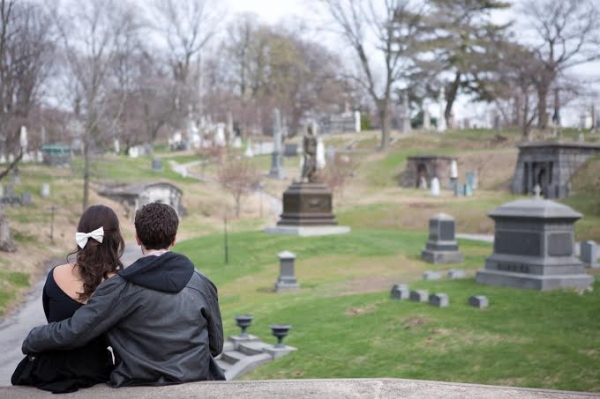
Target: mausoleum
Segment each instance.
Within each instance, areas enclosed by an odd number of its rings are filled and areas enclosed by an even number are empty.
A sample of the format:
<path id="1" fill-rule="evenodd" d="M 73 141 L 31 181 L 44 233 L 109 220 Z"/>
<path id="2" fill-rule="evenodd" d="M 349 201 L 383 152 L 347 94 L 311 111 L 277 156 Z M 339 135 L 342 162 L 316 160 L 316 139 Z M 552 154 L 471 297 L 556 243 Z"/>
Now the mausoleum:
<path id="1" fill-rule="evenodd" d="M 128 217 L 134 218 L 136 210 L 146 204 L 157 202 L 171 205 L 180 215 L 182 209 L 180 204 L 182 192 L 178 187 L 166 182 L 155 182 L 153 183 L 119 184 L 108 186 L 99 191 L 99 195 L 110 198 L 123 204 L 126 208 L 128 212 Z"/>
<path id="2" fill-rule="evenodd" d="M 533 193 L 534 186 L 539 185 L 543 196 L 547 198 L 563 198 L 570 195 L 570 179 L 580 166 L 590 158 L 600 154 L 600 145 L 573 142 L 569 143 L 555 142 L 522 143 L 519 147 L 519 154 L 516 168 L 514 173 L 512 185 L 512 192 L 516 194 L 524 194 Z"/>
<path id="3" fill-rule="evenodd" d="M 400 186 L 410 188 L 417 188 L 421 186 L 423 180 L 429 188 L 433 177 L 438 177 L 442 187 L 447 187 L 450 182 L 451 168 L 451 164 L 455 157 L 438 155 L 420 155 L 418 156 L 411 156 L 407 158 L 405 170 L 400 175 L 399 182 Z"/>

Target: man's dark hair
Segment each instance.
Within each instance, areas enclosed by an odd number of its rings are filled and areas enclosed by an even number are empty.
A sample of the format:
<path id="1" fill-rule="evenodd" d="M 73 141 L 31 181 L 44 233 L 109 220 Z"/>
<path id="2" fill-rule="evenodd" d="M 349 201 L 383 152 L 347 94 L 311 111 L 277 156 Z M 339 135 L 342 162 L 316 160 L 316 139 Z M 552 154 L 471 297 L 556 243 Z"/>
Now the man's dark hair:
<path id="1" fill-rule="evenodd" d="M 147 249 L 165 249 L 172 245 L 176 237 L 179 220 L 176 212 L 174 208 L 167 204 L 157 203 L 151 203 L 143 206 L 137 211 L 134 222 L 137 235 L 143 245 Z"/>

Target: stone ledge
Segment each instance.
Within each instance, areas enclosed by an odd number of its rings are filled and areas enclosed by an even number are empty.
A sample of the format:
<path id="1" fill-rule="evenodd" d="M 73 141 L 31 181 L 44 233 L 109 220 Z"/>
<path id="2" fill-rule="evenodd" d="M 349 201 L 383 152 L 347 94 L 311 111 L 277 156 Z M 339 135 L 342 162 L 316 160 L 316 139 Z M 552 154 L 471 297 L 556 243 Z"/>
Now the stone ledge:
<path id="1" fill-rule="evenodd" d="M 81 398 L 92 399 L 169 399 L 173 398 L 246 399 L 303 399 L 312 398 L 345 399 L 458 399 L 583 399 L 600 398 L 600 393 L 594 393 L 508 387 L 401 379 L 324 379 L 320 380 L 284 380 L 217 382 L 201 382 L 161 387 L 138 387 L 114 389 L 104 385 L 99 385 L 70 394 L 69 399 Z M 49 393 L 28 387 L 0 387 L 0 398 L 13 399 L 31 399 L 56 397 Z"/>

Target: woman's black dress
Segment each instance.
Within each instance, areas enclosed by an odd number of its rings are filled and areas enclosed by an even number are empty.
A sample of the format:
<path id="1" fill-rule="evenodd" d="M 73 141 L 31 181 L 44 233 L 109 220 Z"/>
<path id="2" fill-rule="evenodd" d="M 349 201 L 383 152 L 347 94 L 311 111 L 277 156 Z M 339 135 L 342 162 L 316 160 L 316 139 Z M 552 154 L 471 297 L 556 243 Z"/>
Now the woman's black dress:
<path id="1" fill-rule="evenodd" d="M 25 385 L 32 386 L 55 393 L 64 393 L 76 391 L 80 388 L 86 388 L 109 380 L 109 375 L 114 366 L 111 353 L 107 348 L 108 344 L 104 337 L 99 337 L 82 347 L 71 350 L 47 352 L 25 357 L 19 364 L 12 376 L 11 381 L 13 385 Z M 43 291 L 43 307 L 48 322 L 60 321 L 71 317 L 79 307 L 84 306 L 70 297 L 58 287 L 54 279 L 52 269 L 48 275 Z"/>

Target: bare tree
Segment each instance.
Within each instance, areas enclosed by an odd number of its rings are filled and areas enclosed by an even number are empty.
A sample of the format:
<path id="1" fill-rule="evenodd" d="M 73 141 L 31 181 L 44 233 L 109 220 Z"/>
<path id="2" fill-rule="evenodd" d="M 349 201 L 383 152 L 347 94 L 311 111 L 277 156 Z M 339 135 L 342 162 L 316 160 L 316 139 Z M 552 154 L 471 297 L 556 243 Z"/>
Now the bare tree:
<path id="1" fill-rule="evenodd" d="M 414 8 L 410 0 L 386 0 L 382 4 L 373 0 L 315 0 L 325 7 L 338 29 L 339 36 L 353 49 L 358 60 L 358 70 L 352 76 L 370 96 L 378 112 L 381 125 L 381 149 L 386 148 L 389 143 L 390 129 L 390 108 L 394 85 L 410 74 L 415 65 L 412 57 L 421 27 L 421 11 Z M 383 65 L 381 70 L 375 65 Z M 374 48 L 373 52 L 369 50 L 370 46 Z"/>
<path id="2" fill-rule="evenodd" d="M 537 109 L 539 128 L 546 128 L 548 124 L 548 96 L 558 77 L 572 67 L 600 59 L 600 51 L 598 51 L 598 41 L 600 33 L 600 8 L 596 0 L 524 0 L 520 10 L 527 19 L 527 25 L 535 32 L 533 49 L 544 66 L 539 72 L 540 81 L 537 87 L 538 103 Z M 555 102 L 556 106 L 554 118 L 559 121 L 560 101 L 556 97 Z M 554 96 L 558 96 L 557 90 Z"/>
<path id="3" fill-rule="evenodd" d="M 0 154 L 4 155 L 7 150 L 17 155 L 15 161 L 9 164 L 0 174 L 0 180 L 19 163 L 21 151 L 19 144 L 18 135 L 21 126 L 28 124 L 31 111 L 40 105 L 41 97 L 41 88 L 47 77 L 52 67 L 52 55 L 54 51 L 52 28 L 49 18 L 42 8 L 35 4 L 13 0 L 0 0 Z"/>
<path id="4" fill-rule="evenodd" d="M 223 21 L 224 11 L 217 0 L 156 0 L 152 3 L 151 12 L 152 26 L 167 47 L 169 55 L 169 61 L 172 71 L 173 77 L 178 84 L 176 94 L 173 100 L 181 118 L 188 114 L 195 104 L 199 111 L 201 100 L 198 81 L 199 66 L 197 60 L 200 56 L 202 50 L 216 33 L 218 25 Z"/>
<path id="5" fill-rule="evenodd" d="M 74 1 L 68 3 L 63 11 L 56 2 L 53 11 L 53 16 L 58 27 L 65 60 L 74 94 L 73 104 L 75 116 L 80 122 L 79 136 L 82 141 L 84 162 L 83 209 L 88 207 L 91 161 L 91 157 L 95 151 L 101 150 L 112 137 L 122 110 L 123 98 L 120 99 L 120 106 L 114 106 L 115 97 L 110 97 L 110 80 L 113 74 L 121 38 L 129 31 L 137 28 L 132 17 L 132 11 L 126 4 L 113 0 L 90 0 L 82 3 Z"/>
<path id="6" fill-rule="evenodd" d="M 229 153 L 224 161 L 220 166 L 218 171 L 217 178 L 223 188 L 233 196 L 235 203 L 235 213 L 236 217 L 240 217 L 241 205 L 241 199 L 257 189 L 261 179 L 260 174 L 255 165 L 246 158 L 235 154 Z"/>

